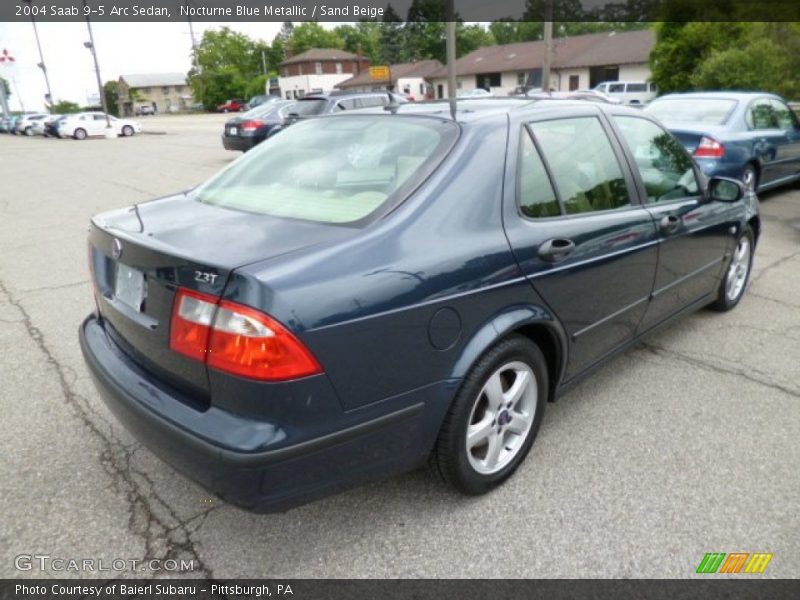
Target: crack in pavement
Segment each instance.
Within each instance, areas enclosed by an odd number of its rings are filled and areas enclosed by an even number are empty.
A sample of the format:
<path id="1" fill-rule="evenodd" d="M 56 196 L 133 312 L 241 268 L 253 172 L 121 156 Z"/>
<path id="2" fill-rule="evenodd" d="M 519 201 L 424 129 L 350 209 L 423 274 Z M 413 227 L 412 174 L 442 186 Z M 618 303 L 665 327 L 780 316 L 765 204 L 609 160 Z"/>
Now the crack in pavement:
<path id="1" fill-rule="evenodd" d="M 800 398 L 800 391 L 792 389 L 777 383 L 754 376 L 750 373 L 744 370 L 713 363 L 700 358 L 661 346 L 656 345 L 648 342 L 644 342 L 639 345 L 644 349 L 657 356 L 662 356 L 718 373 L 724 373 L 741 377 L 759 385 L 780 391 L 795 398 Z M 769 375 L 751 367 L 750 370 L 763 375 Z"/>
<path id="2" fill-rule="evenodd" d="M 84 280 L 52 286 L 43 286 L 34 288 L 22 289 L 19 292 L 18 296 L 23 296 L 42 291 L 54 291 L 66 289 L 83 285 L 89 284 L 90 280 L 86 279 Z"/>
<path id="3" fill-rule="evenodd" d="M 748 289 L 748 295 L 772 302 L 789 309 L 796 309 L 800 308 L 800 304 L 795 304 L 774 298 L 761 294 L 754 292 L 750 289 Z"/>
<path id="4" fill-rule="evenodd" d="M 129 507 L 128 530 L 143 539 L 145 551 L 141 560 L 145 565 L 149 560 L 158 559 L 163 565 L 166 560 L 193 560 L 194 572 L 213 580 L 213 572 L 198 554 L 192 535 L 201 527 L 209 513 L 220 507 L 214 506 L 183 520 L 166 500 L 156 492 L 154 482 L 148 474 L 132 465 L 132 459 L 139 445 L 126 445 L 115 435 L 112 425 L 92 408 L 87 398 L 74 390 L 73 385 L 77 378 L 75 370 L 59 362 L 47 345 L 42 331 L 37 327 L 21 302 L 11 294 L 4 282 L 0 281 L 0 295 L 4 296 L 7 303 L 15 307 L 23 317 L 20 322 L 25 328 L 28 335 L 54 371 L 65 402 L 77 419 L 101 444 L 99 462 L 111 480 L 111 486 L 116 492 L 125 497 Z M 199 521 L 195 526 L 190 525 Z"/>
<path id="5" fill-rule="evenodd" d="M 781 258 L 761 269 L 759 271 L 752 279 L 752 283 L 758 282 L 765 274 L 787 262 L 799 256 L 800 256 L 800 251 L 787 255 Z"/>

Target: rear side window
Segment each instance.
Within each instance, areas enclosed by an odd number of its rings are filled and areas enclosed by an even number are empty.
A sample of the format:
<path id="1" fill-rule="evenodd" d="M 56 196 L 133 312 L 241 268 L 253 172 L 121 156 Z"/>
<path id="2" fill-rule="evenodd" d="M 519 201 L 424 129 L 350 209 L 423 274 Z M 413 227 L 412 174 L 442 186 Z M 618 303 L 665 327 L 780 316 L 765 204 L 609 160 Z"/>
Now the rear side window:
<path id="1" fill-rule="evenodd" d="M 631 205 L 631 201 L 621 168 L 609 139 L 599 120 L 595 117 L 578 117 L 538 122 L 530 125 L 553 177 L 556 188 L 566 214 L 574 214 L 621 208 Z"/>
<path id="2" fill-rule="evenodd" d="M 608 89 L 608 93 L 624 93 L 625 91 L 625 84 L 623 83 L 619 83 L 615 84 L 609 84 Z"/>
<path id="3" fill-rule="evenodd" d="M 561 212 L 557 198 L 542 161 L 527 130 L 521 131 L 518 176 L 518 193 L 520 210 L 526 217 L 533 218 L 559 216 Z"/>
<path id="4" fill-rule="evenodd" d="M 644 83 L 629 83 L 627 86 L 627 92 L 647 92 L 647 85 Z"/>
<path id="5" fill-rule="evenodd" d="M 295 114 L 302 117 L 319 115 L 323 113 L 328 103 L 326 99 L 317 98 L 315 99 L 303 99 L 298 101 L 294 106 L 290 114 Z"/>
<path id="6" fill-rule="evenodd" d="M 717 98 L 701 98 L 688 96 L 690 97 L 663 98 L 650 103 L 644 110 L 651 115 L 665 122 L 697 122 L 720 125 L 726 123 L 737 105 L 737 100 Z"/>
<path id="7" fill-rule="evenodd" d="M 665 130 L 647 119 L 623 116 L 615 116 L 614 118 L 633 156 L 641 175 L 650 202 L 666 201 L 696 196 L 700 193 L 691 158 L 678 141 Z"/>
<path id="8" fill-rule="evenodd" d="M 345 115 L 302 121 L 269 138 L 192 193 L 197 200 L 212 205 L 275 216 L 331 223 L 352 223 L 365 219 L 402 192 L 401 187 L 423 173 L 430 172 L 442 159 L 458 136 L 458 126 L 452 122 L 416 117 Z"/>

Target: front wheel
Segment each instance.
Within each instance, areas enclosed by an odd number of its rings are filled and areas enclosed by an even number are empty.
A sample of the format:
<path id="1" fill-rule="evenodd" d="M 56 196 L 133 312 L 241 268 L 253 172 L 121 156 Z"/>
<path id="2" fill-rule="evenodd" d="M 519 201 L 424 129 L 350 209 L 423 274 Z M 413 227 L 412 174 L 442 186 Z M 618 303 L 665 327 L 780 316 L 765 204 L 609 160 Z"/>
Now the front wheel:
<path id="1" fill-rule="evenodd" d="M 126 137 L 129 137 L 134 135 L 134 131 L 132 127 L 129 125 L 125 125 L 122 129 L 122 135 Z"/>
<path id="2" fill-rule="evenodd" d="M 32 126 L 25 127 L 24 134 L 29 137 L 34 135 L 34 132 Z"/>
<path id="3" fill-rule="evenodd" d="M 743 171 L 741 176 L 741 180 L 745 187 L 748 192 L 755 192 L 758 184 L 757 177 L 757 173 L 754 165 L 748 164 Z"/>
<path id="4" fill-rule="evenodd" d="M 752 231 L 748 226 L 742 233 L 738 239 L 724 276 L 719 288 L 717 298 L 711 307 L 716 310 L 723 312 L 733 308 L 738 304 L 742 297 L 749 281 L 753 260 L 754 238 Z"/>
<path id="5" fill-rule="evenodd" d="M 542 420 L 548 391 L 548 375 L 545 359 L 539 347 L 523 336 L 514 335 L 500 342 L 486 353 L 468 374 L 445 419 L 430 460 L 431 467 L 445 480 L 464 493 L 474 495 L 488 492 L 510 477 L 528 454 Z"/>

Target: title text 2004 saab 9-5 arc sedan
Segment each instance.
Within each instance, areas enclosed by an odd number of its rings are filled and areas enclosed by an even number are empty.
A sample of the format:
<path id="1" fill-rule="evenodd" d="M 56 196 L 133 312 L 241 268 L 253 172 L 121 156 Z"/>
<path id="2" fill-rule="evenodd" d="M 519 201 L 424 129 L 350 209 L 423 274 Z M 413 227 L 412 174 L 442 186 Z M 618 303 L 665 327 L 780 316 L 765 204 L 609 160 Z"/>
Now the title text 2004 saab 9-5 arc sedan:
<path id="1" fill-rule="evenodd" d="M 89 242 L 97 309 L 80 327 L 81 347 L 99 390 L 116 416 L 152 450 L 226 500 L 259 511 L 281 510 L 354 484 L 428 463 L 447 481 L 469 495 L 488 491 L 510 477 L 531 448 L 547 403 L 599 363 L 654 328 L 701 306 L 732 309 L 744 294 L 760 226 L 755 200 L 734 180 L 704 178 L 682 146 L 658 124 L 635 109 L 575 101 L 497 99 L 409 105 L 303 121 L 272 137 L 195 190 L 94 217 Z"/>

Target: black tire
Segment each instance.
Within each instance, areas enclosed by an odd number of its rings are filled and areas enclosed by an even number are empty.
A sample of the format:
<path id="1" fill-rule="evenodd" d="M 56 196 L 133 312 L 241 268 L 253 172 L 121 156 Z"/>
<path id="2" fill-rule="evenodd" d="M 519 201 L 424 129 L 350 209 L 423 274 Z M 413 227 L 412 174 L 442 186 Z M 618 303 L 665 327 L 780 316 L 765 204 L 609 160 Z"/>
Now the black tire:
<path id="1" fill-rule="evenodd" d="M 732 309 L 739 303 L 745 292 L 749 283 L 752 267 L 755 245 L 754 234 L 750 228 L 746 227 L 737 239 L 736 245 L 725 269 L 718 291 L 717 298 L 710 306 L 714 310 L 724 312 Z M 748 248 L 746 260 L 742 260 L 739 254 L 743 244 L 747 244 Z M 733 277 L 741 284 L 734 286 L 731 282 Z"/>
<path id="2" fill-rule="evenodd" d="M 129 137 L 134 135 L 134 131 L 132 127 L 130 125 L 126 125 L 122 128 L 121 132 L 124 137 Z"/>
<path id="3" fill-rule="evenodd" d="M 79 128 L 74 131 L 73 136 L 74 138 L 78 140 L 82 140 L 86 139 L 87 135 L 87 133 L 83 128 Z"/>
<path id="4" fill-rule="evenodd" d="M 34 135 L 33 129 L 32 126 L 29 126 L 24 129 L 24 135 L 30 137 Z"/>
<path id="5" fill-rule="evenodd" d="M 429 461 L 431 469 L 444 480 L 465 494 L 476 495 L 488 492 L 510 477 L 526 457 L 532 445 L 542 420 L 549 389 L 547 364 L 541 351 L 535 343 L 520 335 L 512 335 L 488 350 L 472 368 L 466 377 L 445 418 Z M 490 411 L 489 393 L 484 393 L 484 389 L 489 383 L 505 366 L 525 364 L 536 379 L 529 384 L 535 391 L 535 401 L 531 396 L 525 400 L 534 411 L 526 433 L 518 436 L 513 433 L 506 439 L 506 429 L 510 424 L 507 420 L 522 403 L 522 398 L 512 405 L 504 402 L 508 399 L 504 397 L 499 411 Z M 480 421 L 489 424 L 490 436 L 503 429 L 503 434 L 498 436 L 502 450 L 509 452 L 512 445 L 516 444 L 516 449 L 507 457 L 508 463 L 498 461 L 497 470 L 492 472 L 478 472 L 474 463 L 481 460 L 473 454 L 473 450 L 483 448 L 476 445 L 469 451 L 467 447 L 467 432 L 470 426 L 479 427 L 480 423 L 473 423 L 482 402 L 486 405 Z M 515 381 L 505 380 L 503 392 L 509 392 Z M 491 440 L 487 439 L 485 461 L 489 460 Z"/>
<path id="6" fill-rule="evenodd" d="M 752 163 L 748 163 L 745 167 L 740 177 L 742 182 L 749 191 L 756 192 L 758 185 L 758 171 Z"/>

